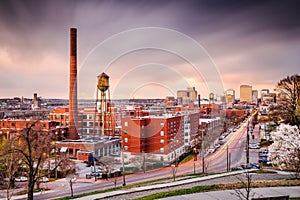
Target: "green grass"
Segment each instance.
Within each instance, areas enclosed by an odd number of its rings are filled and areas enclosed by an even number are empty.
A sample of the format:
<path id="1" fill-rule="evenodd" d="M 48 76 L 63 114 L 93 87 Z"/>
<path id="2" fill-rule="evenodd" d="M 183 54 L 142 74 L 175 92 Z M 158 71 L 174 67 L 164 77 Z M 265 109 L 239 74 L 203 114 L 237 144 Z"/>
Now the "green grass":
<path id="1" fill-rule="evenodd" d="M 139 198 L 135 199 L 136 200 L 150 200 L 162 198 L 174 196 L 189 194 L 203 192 L 212 191 L 210 190 L 215 190 L 219 189 L 219 185 L 210 185 L 208 186 L 197 186 L 190 188 L 188 188 L 177 190 L 166 192 L 162 192 L 154 194 Z"/>
<path id="2" fill-rule="evenodd" d="M 153 194 L 139 198 L 133 199 L 136 200 L 151 200 L 169 197 L 174 196 L 190 194 L 195 193 L 205 192 L 219 190 L 223 190 L 240 189 L 245 187 L 242 183 L 237 182 L 235 183 L 230 183 L 218 184 L 206 186 L 195 186 L 195 187 L 176 190 L 166 192 L 162 192 L 154 194 Z M 300 180 L 276 180 L 274 181 L 257 181 L 252 183 L 252 188 L 265 187 L 287 186 L 296 186 L 300 185 Z"/>
<path id="3" fill-rule="evenodd" d="M 50 189 L 46 188 L 34 188 L 34 192 L 39 192 L 43 190 L 43 191 L 47 191 Z M 26 190 L 22 190 L 18 192 L 17 191 L 16 195 L 23 195 L 28 193 L 28 191 Z"/>
<path id="4" fill-rule="evenodd" d="M 259 169 L 259 170 L 252 172 L 255 173 L 260 173 L 260 174 L 264 173 L 268 173 L 277 174 L 277 172 L 275 171 L 270 171 L 266 169 Z"/>
<path id="5" fill-rule="evenodd" d="M 180 164 L 186 163 L 187 162 L 193 159 L 194 158 L 194 154 L 192 154 L 194 153 L 190 154 L 181 161 Z"/>

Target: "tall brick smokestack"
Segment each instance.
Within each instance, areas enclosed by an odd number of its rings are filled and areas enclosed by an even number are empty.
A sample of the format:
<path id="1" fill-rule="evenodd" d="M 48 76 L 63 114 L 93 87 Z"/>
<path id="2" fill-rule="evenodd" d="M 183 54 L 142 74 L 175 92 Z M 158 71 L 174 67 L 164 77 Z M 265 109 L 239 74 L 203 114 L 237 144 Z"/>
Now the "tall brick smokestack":
<path id="1" fill-rule="evenodd" d="M 70 31 L 70 72 L 69 93 L 69 130 L 68 139 L 79 139 L 79 136 L 76 127 L 76 125 L 78 121 L 78 109 L 77 88 L 77 29 L 75 28 L 71 28 Z"/>

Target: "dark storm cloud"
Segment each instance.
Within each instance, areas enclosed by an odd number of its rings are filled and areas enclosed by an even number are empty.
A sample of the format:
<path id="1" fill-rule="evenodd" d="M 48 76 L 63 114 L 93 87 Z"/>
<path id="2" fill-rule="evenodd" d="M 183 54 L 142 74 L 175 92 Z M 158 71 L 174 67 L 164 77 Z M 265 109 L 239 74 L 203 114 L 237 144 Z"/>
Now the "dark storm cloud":
<path id="1" fill-rule="evenodd" d="M 84 1 L 80 0 L 50 1 L 0 1 L 0 84 L 6 88 L 7 96 L 20 94 L 13 92 L 15 84 L 6 84 L 5 79 L 10 83 L 18 82 L 24 77 L 23 82 L 29 84 L 25 95 L 32 94 L 30 86 L 34 86 L 39 81 L 53 82 L 57 87 L 58 95 L 67 96 L 69 32 L 69 27 L 78 27 L 79 65 L 95 46 L 112 35 L 133 28 L 152 26 L 170 28 L 184 33 L 198 41 L 208 52 L 219 68 L 224 80 L 228 86 L 240 84 L 241 80 L 252 83 L 257 72 L 264 74 L 263 81 L 256 79 L 257 84 L 281 78 L 291 73 L 297 73 L 299 60 L 296 52 L 299 52 L 300 38 L 300 1 L 295 0 L 279 1 L 261 1 L 257 0 L 247 1 L 235 0 L 179 1 L 144 0 L 140 1 L 127 0 L 123 1 Z M 240 80 L 231 77 L 243 77 L 243 74 L 252 75 Z M 23 76 L 13 76 L 21 71 Z M 270 73 L 266 73 L 270 68 L 275 69 Z M 0 93 L 5 96 L 3 88 Z M 45 87 L 45 94 L 49 87 Z M 8 74 L 12 79 L 7 79 Z M 56 77 L 67 77 L 62 79 Z"/>

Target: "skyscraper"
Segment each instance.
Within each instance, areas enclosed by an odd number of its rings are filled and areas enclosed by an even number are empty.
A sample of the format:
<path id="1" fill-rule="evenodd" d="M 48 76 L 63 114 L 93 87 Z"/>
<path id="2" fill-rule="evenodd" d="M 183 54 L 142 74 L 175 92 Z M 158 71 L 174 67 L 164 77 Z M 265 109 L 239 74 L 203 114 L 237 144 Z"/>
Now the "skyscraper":
<path id="1" fill-rule="evenodd" d="M 248 85 L 241 85 L 240 88 L 240 101 L 243 102 L 243 101 L 248 102 L 252 102 L 252 86 Z"/>
<path id="2" fill-rule="evenodd" d="M 235 90 L 231 89 L 229 89 L 225 91 L 226 104 L 227 103 L 233 103 L 235 99 Z"/>

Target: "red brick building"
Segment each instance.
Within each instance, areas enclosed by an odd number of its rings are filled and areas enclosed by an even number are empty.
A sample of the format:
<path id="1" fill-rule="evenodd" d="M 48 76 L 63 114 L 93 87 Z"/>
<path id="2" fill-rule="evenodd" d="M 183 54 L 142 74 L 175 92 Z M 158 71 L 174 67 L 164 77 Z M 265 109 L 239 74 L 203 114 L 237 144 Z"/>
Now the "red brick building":
<path id="1" fill-rule="evenodd" d="M 78 113 L 78 121 L 76 124 L 77 131 L 81 139 L 82 138 L 92 137 L 107 136 L 119 136 L 120 134 L 121 133 L 115 130 L 116 125 L 116 121 L 115 117 L 117 112 L 116 108 L 113 107 L 113 104 L 109 103 L 107 103 L 107 111 L 105 114 L 105 118 L 104 123 L 101 122 L 101 114 L 99 111 L 92 107 L 88 108 L 79 108 Z M 60 125 L 64 126 L 68 126 L 69 116 L 69 108 L 55 108 L 50 114 L 50 120 L 57 121 Z M 101 133 L 102 128 L 102 125 L 104 125 L 104 134 Z"/>
<path id="2" fill-rule="evenodd" d="M 167 114 L 159 116 L 130 117 L 122 118 L 122 142 L 125 153 L 132 155 L 142 153 L 146 153 L 154 155 L 162 161 L 170 162 L 177 158 L 185 152 L 183 134 L 183 119 L 181 115 L 176 116 Z M 139 111 L 141 116 L 143 112 Z"/>
<path id="3" fill-rule="evenodd" d="M 15 135 L 19 133 L 24 129 L 29 127 L 33 124 L 35 124 L 33 128 L 31 129 L 36 130 L 48 132 L 57 136 L 57 139 L 64 139 L 66 136 L 68 131 L 67 127 L 61 126 L 60 127 L 58 122 L 46 120 L 47 121 L 40 121 L 32 120 L 26 119 L 28 120 L 22 119 L 4 119 L 0 120 L 0 140 L 4 137 L 8 139 L 12 138 Z"/>

